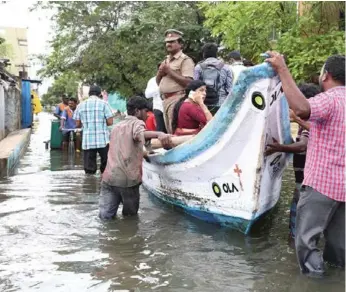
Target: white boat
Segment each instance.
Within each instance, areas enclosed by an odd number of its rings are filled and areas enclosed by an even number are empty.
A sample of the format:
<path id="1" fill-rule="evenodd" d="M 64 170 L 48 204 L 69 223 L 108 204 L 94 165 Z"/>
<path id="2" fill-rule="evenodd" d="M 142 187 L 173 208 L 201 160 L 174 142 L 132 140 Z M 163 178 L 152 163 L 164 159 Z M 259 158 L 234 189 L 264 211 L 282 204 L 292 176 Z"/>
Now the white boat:
<path id="1" fill-rule="evenodd" d="M 143 185 L 148 191 L 164 201 L 183 208 L 189 214 L 200 219 L 237 229 L 248 235 L 254 222 L 262 215 L 274 207 L 279 200 L 283 173 L 289 159 L 289 155 L 284 153 L 278 153 L 267 156 L 263 155 L 266 145 L 274 139 L 280 143 L 288 143 L 292 141 L 290 131 L 289 110 L 287 102 L 282 90 L 281 81 L 269 64 L 264 63 L 247 69 L 241 73 L 238 80 L 234 86 L 233 90 L 215 116 L 193 139 L 170 150 L 151 155 L 150 162 L 143 161 Z"/>

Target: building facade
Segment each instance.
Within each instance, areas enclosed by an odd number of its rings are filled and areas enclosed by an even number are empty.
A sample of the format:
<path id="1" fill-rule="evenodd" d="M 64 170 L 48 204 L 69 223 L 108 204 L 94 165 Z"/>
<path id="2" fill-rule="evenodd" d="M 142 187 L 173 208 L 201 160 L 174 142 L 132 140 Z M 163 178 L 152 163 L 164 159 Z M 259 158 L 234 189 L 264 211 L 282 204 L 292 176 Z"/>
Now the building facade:
<path id="1" fill-rule="evenodd" d="M 29 65 L 28 56 L 27 28 L 2 27 L 0 25 L 0 37 L 4 39 L 9 46 L 9 53 L 7 57 L 11 60 L 11 66 L 6 69 L 12 74 L 19 77 L 26 78 L 28 77 L 28 69 Z"/>

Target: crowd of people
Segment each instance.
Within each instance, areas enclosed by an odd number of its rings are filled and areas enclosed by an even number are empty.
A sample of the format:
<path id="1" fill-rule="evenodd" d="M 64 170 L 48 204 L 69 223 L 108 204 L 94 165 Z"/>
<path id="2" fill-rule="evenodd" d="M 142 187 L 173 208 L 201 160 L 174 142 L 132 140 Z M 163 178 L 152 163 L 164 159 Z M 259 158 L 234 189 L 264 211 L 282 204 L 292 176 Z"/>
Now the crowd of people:
<path id="1" fill-rule="evenodd" d="M 77 128 L 83 127 L 82 147 L 84 154 L 84 169 L 87 174 L 93 174 L 97 172 L 96 158 L 97 152 L 101 157 L 101 166 L 102 180 L 99 206 L 101 219 L 111 219 L 115 217 L 120 203 L 123 203 L 123 215 L 136 215 L 139 207 L 139 187 L 141 183 L 141 165 L 143 158 L 143 147 L 146 142 L 154 137 L 160 140 L 164 148 L 170 148 L 172 135 L 193 135 L 198 133 L 213 117 L 229 94 L 241 71 L 254 64 L 250 62 L 244 64 L 238 51 L 231 52 L 228 56 L 228 65 L 217 57 L 218 47 L 210 42 L 203 47 L 203 61 L 195 65 L 192 59 L 183 53 L 183 32 L 171 29 L 165 32 L 166 49 L 168 54 L 165 60 L 159 64 L 157 74 L 148 81 L 144 96 L 153 100 L 152 109 L 144 97 L 136 95 L 127 101 L 127 115 L 123 121 L 115 125 L 110 135 L 107 126 L 113 125 L 113 116 L 109 105 L 102 100 L 101 87 L 91 85 L 88 99 L 84 101 L 76 108 L 77 101 L 63 97 L 63 101 L 57 108 L 55 115 L 62 119 L 61 128 L 73 127 L 72 120 Z M 276 141 L 267 145 L 265 155 L 270 155 L 275 152 L 295 153 L 293 163 L 295 174 L 296 186 L 291 205 L 290 220 L 290 233 L 294 240 L 298 260 L 302 273 L 324 275 L 324 261 L 328 261 L 342 267 L 345 265 L 345 56 L 337 55 L 329 57 L 324 64 L 320 74 L 319 85 L 309 84 L 296 85 L 282 55 L 276 52 L 267 52 L 268 57 L 266 61 L 270 63 L 279 75 L 290 109 L 291 120 L 299 124 L 298 138 L 294 143 L 287 145 L 280 144 Z M 323 233 L 325 240 L 325 248 L 322 254 L 316 246 Z"/>
<path id="2" fill-rule="evenodd" d="M 158 65 L 157 75 L 150 79 L 145 92 L 145 97 L 153 99 L 153 109 L 158 130 L 171 134 L 180 135 L 189 135 L 198 133 L 218 110 L 225 100 L 232 88 L 241 71 L 247 68 L 243 63 L 243 59 L 239 51 L 233 51 L 228 54 L 227 59 L 227 64 L 218 57 L 218 46 L 213 43 L 206 43 L 202 50 L 203 60 L 195 65 L 192 59 L 183 53 L 183 33 L 174 29 L 170 29 L 165 32 L 165 37 L 166 49 L 169 54 L 163 62 Z M 246 66 L 253 66 L 252 62 L 248 62 Z"/>

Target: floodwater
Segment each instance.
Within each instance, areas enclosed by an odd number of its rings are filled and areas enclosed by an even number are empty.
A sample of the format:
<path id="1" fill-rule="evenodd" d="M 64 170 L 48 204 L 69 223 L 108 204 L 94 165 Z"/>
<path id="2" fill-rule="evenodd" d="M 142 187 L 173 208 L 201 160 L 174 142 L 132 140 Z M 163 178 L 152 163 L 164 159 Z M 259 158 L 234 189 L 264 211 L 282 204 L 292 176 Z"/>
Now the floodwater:
<path id="1" fill-rule="evenodd" d="M 290 291 L 294 292 L 305 291 L 345 291 L 345 272 L 329 267 L 327 276 L 323 279 L 310 279 L 300 275 L 293 249 L 288 245 L 288 213 L 293 180 L 292 169 L 286 170 L 281 199 L 277 207 L 269 218 L 262 222 L 249 238 L 240 233 L 196 220 L 173 208 L 160 202 L 142 189 L 140 215 L 135 218 L 119 218 L 106 224 L 98 219 L 99 176 L 84 176 L 80 156 L 70 158 L 59 151 L 45 150 L 44 143 L 50 136 L 50 115 L 42 113 L 34 126 L 30 145 L 18 168 L 16 175 L 0 181 L 0 291 L 178 291 Z"/>

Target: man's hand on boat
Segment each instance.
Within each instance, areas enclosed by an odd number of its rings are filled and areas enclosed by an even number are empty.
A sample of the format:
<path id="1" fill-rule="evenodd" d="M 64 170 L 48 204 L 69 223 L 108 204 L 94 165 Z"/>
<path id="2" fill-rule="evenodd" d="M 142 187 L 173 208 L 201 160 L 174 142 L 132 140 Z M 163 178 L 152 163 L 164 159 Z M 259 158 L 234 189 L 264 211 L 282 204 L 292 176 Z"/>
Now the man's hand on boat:
<path id="1" fill-rule="evenodd" d="M 271 64 L 275 70 L 275 71 L 279 73 L 279 72 L 287 69 L 287 65 L 286 65 L 284 56 L 278 52 L 274 51 L 268 51 L 265 53 L 269 55 L 269 57 L 265 61 Z"/>
<path id="2" fill-rule="evenodd" d="M 267 147 L 265 151 L 265 155 L 268 156 L 274 153 L 278 152 L 282 152 L 282 146 L 277 140 L 273 138 L 273 143 L 270 143 L 266 145 Z"/>
<path id="3" fill-rule="evenodd" d="M 166 149 L 170 149 L 173 147 L 173 143 L 171 139 L 172 135 L 166 134 L 162 132 L 150 131 L 145 131 L 144 134 L 145 140 L 148 140 L 157 138 L 160 142 L 163 148 Z"/>
<path id="4" fill-rule="evenodd" d="M 161 132 L 157 138 L 158 138 L 158 139 L 161 143 L 164 149 L 171 149 L 173 147 L 173 143 L 171 139 L 172 136 L 168 134 L 162 133 Z"/>

